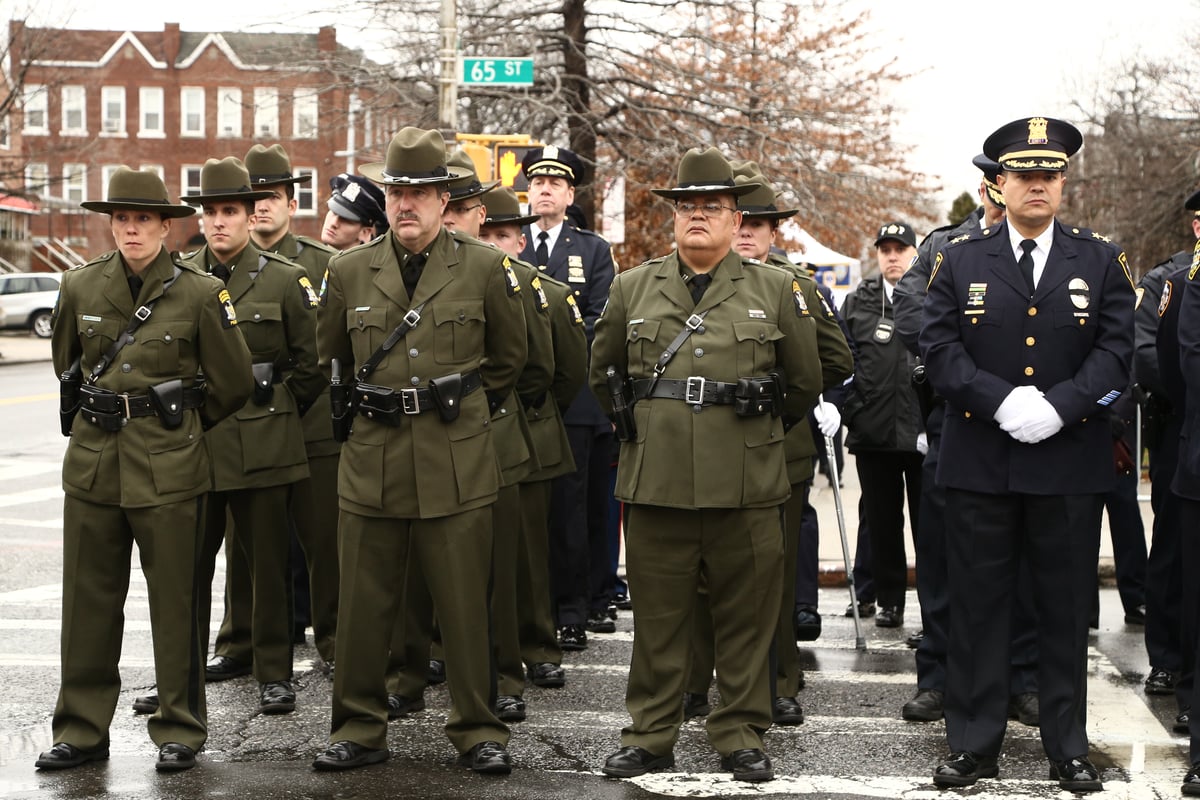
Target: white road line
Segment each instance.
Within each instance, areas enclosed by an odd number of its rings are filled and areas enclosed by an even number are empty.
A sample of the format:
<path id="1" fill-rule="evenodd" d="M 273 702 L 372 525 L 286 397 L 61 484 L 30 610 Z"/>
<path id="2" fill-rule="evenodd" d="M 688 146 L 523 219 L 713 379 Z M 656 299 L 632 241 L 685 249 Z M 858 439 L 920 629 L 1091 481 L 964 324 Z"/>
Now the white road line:
<path id="1" fill-rule="evenodd" d="M 8 507 L 36 503 L 42 503 L 56 499 L 60 505 L 63 497 L 63 490 L 58 486 L 27 490 L 0 495 L 0 507 Z"/>

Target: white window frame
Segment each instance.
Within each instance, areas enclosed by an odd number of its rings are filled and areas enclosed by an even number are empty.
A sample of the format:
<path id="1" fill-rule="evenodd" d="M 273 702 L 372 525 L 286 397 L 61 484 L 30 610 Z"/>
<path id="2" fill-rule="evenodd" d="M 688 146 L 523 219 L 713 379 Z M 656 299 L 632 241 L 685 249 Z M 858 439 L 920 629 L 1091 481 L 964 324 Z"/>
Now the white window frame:
<path id="1" fill-rule="evenodd" d="M 201 189 L 200 180 L 202 165 L 190 165 L 186 164 L 181 166 L 180 171 L 180 197 L 190 195 L 199 194 Z M 189 172 L 194 172 L 194 182 L 189 183 Z"/>
<path id="2" fill-rule="evenodd" d="M 318 211 L 318 201 L 317 194 L 318 180 L 317 169 L 309 167 L 295 167 L 294 172 L 295 177 L 311 176 L 311 180 L 306 183 L 296 183 L 294 187 L 297 204 L 296 216 L 315 217 Z"/>
<path id="3" fill-rule="evenodd" d="M 216 133 L 218 138 L 242 138 L 242 114 L 243 110 L 241 89 L 233 87 L 219 87 L 217 97 L 217 129 Z"/>
<path id="4" fill-rule="evenodd" d="M 139 126 L 138 137 L 143 138 L 165 138 L 165 95 L 163 87 L 139 87 Z M 147 118 L 149 114 L 157 114 L 157 126 L 147 125 Z"/>
<path id="5" fill-rule="evenodd" d="M 292 137 L 299 139 L 318 139 L 319 117 L 319 91 L 314 88 L 301 88 L 294 90 L 292 100 Z"/>
<path id="6" fill-rule="evenodd" d="M 101 193 L 104 200 L 108 201 L 108 189 L 113 175 L 120 167 L 120 165 L 110 164 L 101 166 Z"/>
<path id="7" fill-rule="evenodd" d="M 48 91 L 46 86 L 42 84 L 29 84 L 24 87 L 22 104 L 23 112 L 23 134 L 28 135 L 49 135 L 49 121 Z M 41 121 L 40 125 L 31 124 L 30 117 L 34 114 L 40 114 Z"/>
<path id="8" fill-rule="evenodd" d="M 86 87 L 81 85 L 63 85 L 61 89 L 61 125 L 60 136 L 87 136 L 87 96 Z M 78 125 L 72 125 L 70 119 L 76 112 L 78 116 Z"/>
<path id="9" fill-rule="evenodd" d="M 254 92 L 254 127 L 251 138 L 256 139 L 277 139 L 279 135 L 279 114 L 278 91 L 275 87 L 255 87 Z"/>
<path id="10" fill-rule="evenodd" d="M 180 136 L 190 138 L 203 138 L 205 134 L 205 117 L 206 113 L 205 102 L 205 87 L 185 86 L 180 88 Z M 190 128 L 188 122 L 191 115 L 198 115 L 198 127 Z M 193 107 L 198 102 L 198 109 Z"/>
<path id="11" fill-rule="evenodd" d="M 101 123 L 101 136 L 118 137 L 127 136 L 126 127 L 126 91 L 124 86 L 102 86 L 101 91 L 101 105 L 100 109 Z M 110 107 L 113 103 L 120 107 L 115 117 L 109 115 Z"/>
<path id="12" fill-rule="evenodd" d="M 161 179 L 165 182 L 165 172 L 162 164 L 143 164 L 138 168 L 143 171 L 150 171 L 157 175 Z"/>
<path id="13" fill-rule="evenodd" d="M 87 200 L 87 164 L 83 163 L 69 162 L 63 164 L 62 173 L 62 198 L 65 202 L 77 205 Z"/>
<path id="14" fill-rule="evenodd" d="M 25 172 L 25 191 L 41 196 L 45 195 L 48 189 L 50 180 L 49 165 L 43 162 L 31 162 L 26 165 Z"/>
<path id="15" fill-rule="evenodd" d="M 5 113 L 0 116 L 0 149 L 7 150 L 11 148 L 11 114 Z"/>

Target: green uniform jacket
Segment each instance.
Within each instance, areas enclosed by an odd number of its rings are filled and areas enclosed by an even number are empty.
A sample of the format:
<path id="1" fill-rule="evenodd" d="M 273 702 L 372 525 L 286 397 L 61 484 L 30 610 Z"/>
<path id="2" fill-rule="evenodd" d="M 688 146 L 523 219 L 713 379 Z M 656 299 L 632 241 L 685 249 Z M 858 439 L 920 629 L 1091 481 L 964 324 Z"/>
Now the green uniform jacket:
<path id="1" fill-rule="evenodd" d="M 552 340 L 554 372 L 548 395 L 539 403 L 528 406 L 526 410 L 537 469 L 525 479 L 532 481 L 545 480 L 576 471 L 562 415 L 583 386 L 587 378 L 588 352 L 584 321 L 576 303 L 573 291 L 568 285 L 543 274 L 539 276 L 540 288 L 546 300 Z"/>
<path id="2" fill-rule="evenodd" d="M 309 237 L 292 235 L 289 231 L 271 251 L 304 268 L 310 286 L 319 288 L 323 283 L 329 259 L 339 251 Z M 336 454 L 340 449 L 340 444 L 333 439 L 332 427 L 329 423 L 330 413 L 328 390 L 322 392 L 302 418 L 302 425 L 306 452 L 311 457 Z"/>
<path id="3" fill-rule="evenodd" d="M 474 239 L 442 230 L 428 249 L 430 255 L 411 301 L 405 288 L 391 235 L 335 255 L 331 261 L 317 331 L 322 364 L 328 375 L 331 359 L 339 359 L 344 381 L 382 345 L 410 308 L 423 304 L 420 321 L 382 360 L 367 382 L 399 389 L 428 386 L 430 379 L 480 369 L 487 394 L 504 399 L 514 388 L 527 354 L 525 326 L 517 282 L 502 252 Z M 435 411 L 412 416 L 393 428 L 359 416 L 342 448 L 339 476 L 340 508 L 366 517 L 437 518 L 488 505 L 495 500 L 499 478 L 487 397 L 482 390 L 463 396 L 459 418 L 447 425 Z"/>
<path id="4" fill-rule="evenodd" d="M 713 272 L 713 282 L 695 307 L 683 281 L 676 252 L 616 276 L 606 309 L 596 324 L 590 375 L 590 386 L 607 412 L 612 410 L 604 374 L 609 365 L 633 379 L 649 378 L 660 355 L 683 329 L 689 316 L 706 312 L 701 328 L 684 343 L 666 369 L 663 378 L 684 380 L 692 376 L 727 382 L 782 371 L 786 384 L 785 414 L 803 418 L 821 390 L 821 366 L 817 352 L 815 323 L 805 308 L 798 284 L 789 272 L 766 265 L 749 266 L 732 250 Z M 615 496 L 627 502 L 681 508 L 720 507 L 762 507 L 781 504 L 791 492 L 786 472 L 782 418 L 765 415 L 738 418 L 731 405 L 708 406 L 695 413 L 692 405 L 676 399 L 647 398 L 635 404 L 636 441 L 622 443 Z"/>
<path id="5" fill-rule="evenodd" d="M 327 385 L 318 368 L 315 333 L 317 296 L 300 267 L 275 254 L 260 252 L 251 242 L 229 267 L 233 270 L 227 286 L 239 324 L 254 363 L 273 363 L 276 376 L 287 376 L 275 386 L 270 402 L 259 406 L 252 398 L 233 416 L 210 430 L 207 435 L 212 465 L 214 491 L 259 488 L 289 484 L 309 476 L 301 423 L 301 409 L 307 409 Z M 190 257 L 195 264 L 206 270 L 217 261 L 206 246 Z"/>
<path id="6" fill-rule="evenodd" d="M 853 356 L 834 313 L 818 290 L 816 283 L 805 268 L 773 253 L 767 263 L 788 270 L 798 282 L 808 311 L 815 320 L 818 352 L 821 363 L 822 391 L 827 391 L 841 385 L 854 371 Z M 811 479 L 813 475 L 813 457 L 819 452 L 807 419 L 798 423 L 787 432 L 785 446 L 789 482 L 795 486 Z"/>
<path id="7" fill-rule="evenodd" d="M 66 494 L 95 503 L 133 508 L 163 505 L 193 498 L 210 490 L 209 457 L 204 445 L 201 418 L 216 423 L 236 411 L 251 394 L 250 353 L 232 318 L 222 283 L 184 262 L 179 276 L 164 294 L 162 285 L 173 276 L 175 265 L 164 248 L 144 273 L 138 306 L 155 301 L 151 315 L 96 383 L 99 387 L 138 396 L 146 396 L 148 387 L 176 378 L 192 386 L 203 371 L 206 398 L 203 410 L 186 410 L 182 427 L 167 431 L 156 416 L 136 417 L 118 432 L 106 432 L 77 416 L 64 460 L 63 485 Z M 135 308 L 127 283 L 127 271 L 117 250 L 64 274 L 53 321 L 52 349 L 54 368 L 60 375 L 79 356 L 84 376 L 126 328 Z"/>

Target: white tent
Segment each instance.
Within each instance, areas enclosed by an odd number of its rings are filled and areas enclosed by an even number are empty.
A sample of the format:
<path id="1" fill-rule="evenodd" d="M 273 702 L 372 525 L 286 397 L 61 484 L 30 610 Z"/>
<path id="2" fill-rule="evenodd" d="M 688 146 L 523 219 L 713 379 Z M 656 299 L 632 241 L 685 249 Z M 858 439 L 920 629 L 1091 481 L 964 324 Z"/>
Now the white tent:
<path id="1" fill-rule="evenodd" d="M 841 254 L 822 244 L 793 220 L 789 219 L 782 222 L 780 228 L 789 243 L 799 243 L 800 247 L 787 253 L 790 260 L 798 263 L 802 262 L 812 266 L 814 270 L 814 278 L 831 290 L 839 304 L 843 298 L 856 284 L 861 274 L 861 260 Z"/>

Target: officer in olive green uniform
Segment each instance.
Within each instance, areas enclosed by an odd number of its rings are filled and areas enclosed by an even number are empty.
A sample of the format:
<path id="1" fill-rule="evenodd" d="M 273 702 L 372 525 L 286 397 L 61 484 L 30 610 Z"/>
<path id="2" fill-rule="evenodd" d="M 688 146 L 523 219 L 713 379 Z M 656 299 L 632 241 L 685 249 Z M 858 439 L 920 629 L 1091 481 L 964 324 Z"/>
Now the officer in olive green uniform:
<path id="1" fill-rule="evenodd" d="M 207 736 L 200 638 L 194 607 L 205 492 L 210 488 L 209 461 L 201 430 L 234 412 L 251 393 L 250 358 L 224 285 L 188 264 L 176 262 L 163 246 L 172 219 L 192 215 L 190 207 L 171 204 L 159 176 L 122 167 L 113 174 L 108 189 L 109 202 L 83 202 L 84 208 L 109 214 L 118 249 L 64 274 L 53 322 L 53 367 L 62 375 L 77 361 L 85 380 L 83 410 L 74 420 L 64 462 L 64 578 L 61 687 L 52 725 L 55 745 L 38 759 L 39 768 L 60 769 L 108 757 L 110 724 L 120 688 L 121 630 L 119 626 L 127 595 L 132 545 L 137 543 L 147 584 L 161 704 L 147 726 L 160 751 L 157 770 L 177 770 L 191 767 Z M 126 339 L 136 309 L 146 318 Z"/>
<path id="2" fill-rule="evenodd" d="M 501 485 L 491 419 L 513 390 L 528 352 L 519 285 L 506 257 L 478 240 L 443 229 L 442 215 L 449 197 L 445 147 L 439 133 L 404 127 L 390 142 L 385 163 L 363 165 L 362 174 L 384 186 L 391 234 L 332 258 L 317 330 L 323 368 L 331 369 L 336 358 L 343 381 L 358 375 L 351 397 L 356 415 L 342 451 L 339 473 L 341 584 L 330 747 L 313 761 L 314 769 L 339 770 L 380 762 L 388 758 L 385 679 L 390 631 L 401 608 L 406 560 L 416 560 L 432 595 L 446 656 L 447 678 L 454 701 L 445 729 L 463 764 L 480 773 L 508 773 L 507 728 L 494 714 L 495 678 L 490 666 L 487 593 L 492 551 L 491 506 Z"/>
<path id="3" fill-rule="evenodd" d="M 549 394 L 525 406 L 537 468 L 520 482 L 521 523 L 516 574 L 516 600 L 521 658 L 531 682 L 539 687 L 558 688 L 565 685 L 565 672 L 561 666 L 562 654 L 550 600 L 548 519 L 552 478 L 574 472 L 575 467 L 563 419 L 565 411 L 585 383 L 587 374 L 587 342 L 583 317 L 577 305 L 573 289 L 543 273 L 537 278 L 548 305 L 552 334 L 554 374 Z M 537 216 L 522 216 L 516 194 L 505 186 L 488 191 L 483 197 L 487 213 L 479 238 L 498 247 L 516 259 L 525 244 L 524 226 L 536 221 Z M 501 671 L 500 693 L 510 685 Z"/>
<path id="4" fill-rule="evenodd" d="M 606 372 L 610 368 L 633 383 L 620 401 L 635 404 L 630 418 L 618 416 L 618 429 L 624 429 L 615 496 L 629 505 L 626 526 L 627 570 L 634 607 L 635 638 L 626 699 L 633 723 L 622 731 L 622 747 L 608 758 L 602 771 L 614 777 L 631 777 L 675 763 L 672 750 L 678 735 L 696 594 L 701 579 L 707 583 L 714 627 L 717 682 L 723 703 L 707 720 L 707 734 L 735 779 L 761 782 L 774 776 L 760 737 L 771 724 L 769 653 L 779 611 L 784 552 L 779 509 L 790 493 L 785 461 L 783 416 L 800 421 L 817 398 L 822 383 L 814 323 L 792 274 L 766 265 L 748 265 L 730 246 L 741 219 L 735 199 L 756 187 L 734 182 L 731 167 L 715 148 L 688 151 L 680 163 L 677 188 L 653 191 L 676 200 L 675 226 L 676 252 L 615 277 L 606 310 L 596 324 L 590 375 L 591 388 L 608 411 L 616 411 Z"/>
<path id="5" fill-rule="evenodd" d="M 224 537 L 227 508 L 233 516 L 232 542 L 245 553 L 253 580 L 252 624 L 253 672 L 260 685 L 260 709 L 265 713 L 288 713 L 294 709 L 295 696 L 291 686 L 290 574 L 288 568 L 287 498 L 290 485 L 308 475 L 300 418 L 327 385 L 316 364 L 315 330 L 317 295 L 303 269 L 278 255 L 260 252 L 249 240 L 253 203 L 265 194 L 251 189 L 247 171 L 240 160 L 232 157 L 208 160 L 201 171 L 201 193 L 182 198 L 203 207 L 207 244 L 189 258 L 198 266 L 225 280 L 253 361 L 255 393 L 240 411 L 207 433 L 212 460 L 213 486 L 205 535 L 205 568 L 211 585 L 216 556 Z M 208 592 L 202 591 L 200 615 L 207 646 Z"/>
<path id="6" fill-rule="evenodd" d="M 333 438 L 329 418 L 328 392 L 324 390 L 301 420 L 310 476 L 291 486 L 289 501 L 291 520 L 303 551 L 308 577 L 311 620 L 317 652 L 326 663 L 332 662 L 336 627 L 338 584 L 336 528 L 337 522 L 336 482 L 339 445 Z M 297 208 L 295 185 L 311 181 L 311 175 L 293 176 L 289 156 L 281 145 L 264 146 L 256 143 L 246 155 L 245 164 L 255 190 L 269 190 L 272 194 L 256 202 L 256 222 L 250 240 L 260 251 L 278 254 L 304 268 L 311 286 L 320 287 L 329 259 L 337 250 L 313 239 L 290 233 L 290 221 Z M 252 662 L 251 623 L 252 593 L 248 565 L 237 548 L 227 549 L 227 584 L 225 616 L 213 650 L 216 655 L 232 660 L 237 667 Z M 222 677 L 216 673 L 208 675 L 210 680 Z"/>

